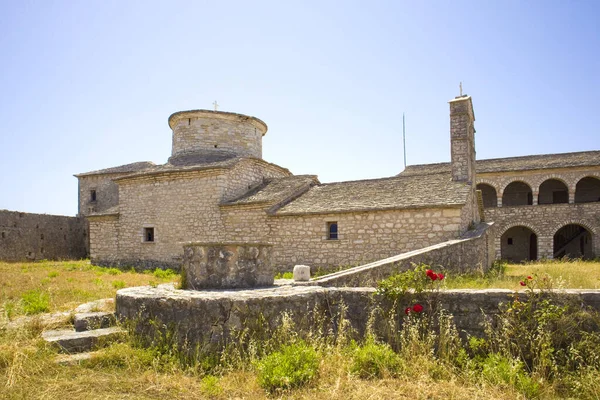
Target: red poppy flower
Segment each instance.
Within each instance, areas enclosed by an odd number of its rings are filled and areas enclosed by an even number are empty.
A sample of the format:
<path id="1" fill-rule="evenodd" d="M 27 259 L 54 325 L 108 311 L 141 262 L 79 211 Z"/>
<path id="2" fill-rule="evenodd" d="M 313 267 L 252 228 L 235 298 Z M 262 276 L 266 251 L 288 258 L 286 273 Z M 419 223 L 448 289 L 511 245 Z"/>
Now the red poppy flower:
<path id="1" fill-rule="evenodd" d="M 521 281 L 519 282 L 521 286 L 526 286 L 526 283 L 523 281 Z"/>
<path id="2" fill-rule="evenodd" d="M 437 275 L 433 270 L 429 269 L 427 270 L 426 271 L 426 275 L 431 279 L 434 281 L 439 277 Z"/>
<path id="3" fill-rule="evenodd" d="M 445 277 L 445 275 L 441 273 L 439 273 L 438 272 L 437 277 L 439 280 L 443 280 Z"/>
<path id="4" fill-rule="evenodd" d="M 405 314 L 408 315 L 411 311 L 411 307 L 407 307 L 405 310 Z"/>
<path id="5" fill-rule="evenodd" d="M 412 308 L 412 312 L 413 310 L 415 313 L 419 313 L 423 311 L 423 306 L 419 304 L 415 304 Z"/>
<path id="6" fill-rule="evenodd" d="M 528 281 L 529 280 L 530 280 L 534 279 L 530 276 L 527 276 Z"/>

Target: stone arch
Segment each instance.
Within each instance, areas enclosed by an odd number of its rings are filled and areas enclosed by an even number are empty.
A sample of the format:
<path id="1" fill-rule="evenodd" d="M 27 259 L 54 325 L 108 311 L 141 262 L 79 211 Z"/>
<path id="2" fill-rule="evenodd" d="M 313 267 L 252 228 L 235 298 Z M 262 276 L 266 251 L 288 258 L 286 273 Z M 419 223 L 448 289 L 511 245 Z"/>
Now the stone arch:
<path id="1" fill-rule="evenodd" d="M 587 224 L 575 223 L 568 223 L 560 226 L 555 232 L 553 236 L 553 258 L 560 258 L 564 257 L 590 259 L 594 258 L 593 230 Z"/>
<path id="2" fill-rule="evenodd" d="M 497 207 L 498 200 L 497 193 L 495 187 L 487 183 L 479 183 L 476 185 L 476 189 L 481 190 L 483 203 L 484 208 L 488 208 Z"/>
<path id="3" fill-rule="evenodd" d="M 538 259 L 538 244 L 539 236 L 536 230 L 527 224 L 516 223 L 504 228 L 503 233 L 499 236 L 500 246 L 500 257 L 503 259 L 514 262 L 520 262 L 536 260 Z"/>
<path id="4" fill-rule="evenodd" d="M 600 177 L 593 175 L 587 175 L 580 178 L 577 182 L 575 188 L 575 203 L 583 203 L 596 202 L 600 201 Z"/>
<path id="5" fill-rule="evenodd" d="M 594 235 L 598 234 L 598 231 L 595 226 L 591 225 L 588 221 L 577 219 L 565 219 L 556 222 L 552 227 L 551 232 L 557 233 L 555 232 L 566 225 L 579 225 L 583 227 L 589 231 Z"/>
<path id="6" fill-rule="evenodd" d="M 503 194 L 507 187 L 513 183 L 517 182 L 521 182 L 526 184 L 527 185 L 531 188 L 537 187 L 536 185 L 531 183 L 530 179 L 520 176 L 516 176 L 518 177 L 508 177 L 507 179 L 503 179 L 503 181 L 498 185 L 499 189 L 499 193 Z M 484 183 L 488 183 L 486 182 L 481 182 Z"/>
<path id="7" fill-rule="evenodd" d="M 538 204 L 554 204 L 569 203 L 569 188 L 567 183 L 563 179 L 557 178 L 548 178 L 542 182 L 539 186 L 538 191 Z"/>
<path id="8" fill-rule="evenodd" d="M 533 205 L 533 192 L 530 184 L 522 180 L 514 180 L 505 186 L 502 191 L 502 206 L 512 206 Z"/>

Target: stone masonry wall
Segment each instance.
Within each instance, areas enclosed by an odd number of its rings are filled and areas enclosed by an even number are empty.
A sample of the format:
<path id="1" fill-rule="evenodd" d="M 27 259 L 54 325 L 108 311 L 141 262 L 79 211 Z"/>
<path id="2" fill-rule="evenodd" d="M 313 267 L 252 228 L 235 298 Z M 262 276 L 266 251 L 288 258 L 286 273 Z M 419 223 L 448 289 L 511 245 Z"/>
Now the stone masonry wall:
<path id="1" fill-rule="evenodd" d="M 87 257 L 87 239 L 86 222 L 84 218 L 39 214 L 35 214 L 3 210 L 0 210 L 0 261 L 29 261 L 45 259 L 80 259 Z"/>
<path id="2" fill-rule="evenodd" d="M 289 216 L 276 216 L 271 219 L 271 240 L 274 244 L 274 264 L 278 270 L 291 270 L 295 264 L 305 264 L 314 268 L 333 269 L 340 266 L 354 266 L 377 260 L 459 237 L 469 227 L 464 225 L 461 216 L 461 208 L 431 208 L 423 209 L 378 211 L 315 215 Z M 334 221 L 338 223 L 338 240 L 327 240 L 327 223 Z"/>
<path id="3" fill-rule="evenodd" d="M 102 216 L 89 218 L 90 246 L 90 258 L 92 264 L 97 265 L 109 266 L 117 262 L 119 256 L 118 247 L 118 241 L 119 235 L 118 226 L 119 222 L 118 215 Z"/>
<path id="4" fill-rule="evenodd" d="M 262 157 L 262 137 L 266 130 L 264 123 L 260 123 L 254 118 L 231 113 L 216 113 L 203 111 L 193 112 L 186 112 L 178 113 L 170 123 L 173 130 L 172 157 L 194 153 L 198 151 L 223 150 L 242 156 Z"/>
<path id="5" fill-rule="evenodd" d="M 452 240 L 398 255 L 357 267 L 323 276 L 312 280 L 305 284 L 310 285 L 346 287 L 357 287 L 376 286 L 378 282 L 390 276 L 412 268 L 414 264 L 422 263 L 432 265 L 446 273 L 453 272 L 458 272 L 462 273 L 478 271 L 486 271 L 491 265 L 494 259 L 494 241 L 491 235 L 490 224 L 482 223 L 473 230 L 464 235 L 462 239 Z"/>
<path id="6" fill-rule="evenodd" d="M 569 203 L 574 203 L 577 183 L 582 179 L 586 177 L 594 177 L 600 180 L 600 167 L 575 167 L 571 168 L 558 168 L 542 170 L 497 172 L 493 173 L 477 173 L 477 183 L 484 183 L 493 187 L 496 191 L 498 199 L 498 206 L 502 206 L 502 199 L 505 188 L 512 182 L 524 182 L 531 188 L 533 196 L 533 205 L 537 205 L 540 191 L 540 186 L 546 181 L 550 179 L 555 179 L 561 181 L 567 186 L 569 194 Z"/>
<path id="7" fill-rule="evenodd" d="M 87 215 L 93 212 L 102 212 L 119 204 L 119 200 L 118 185 L 112 180 L 124 174 L 104 174 L 102 175 L 92 175 L 79 177 L 78 192 L 79 190 L 79 215 Z M 96 201 L 92 201 L 91 194 L 92 189 L 96 191 Z"/>
<path id="8" fill-rule="evenodd" d="M 156 327 L 169 327 L 180 344 L 187 343 L 189 349 L 201 348 L 215 351 L 232 341 L 236 341 L 235 333 L 242 331 L 251 338 L 266 339 L 280 325 L 284 314 L 292 318 L 296 331 L 301 335 L 309 332 L 329 334 L 337 332 L 342 315 L 348 320 L 356 338 L 364 338 L 367 326 L 371 318 L 373 331 L 385 341 L 398 334 L 398 326 L 389 327 L 391 321 L 403 321 L 394 314 L 413 303 L 410 296 L 396 304 L 385 298 L 375 295 L 375 288 L 353 288 L 295 287 L 289 286 L 250 290 L 206 291 L 177 290 L 162 285 L 156 288 L 141 287 L 123 289 L 117 292 L 116 309 L 118 317 L 132 319 L 137 331 L 150 341 L 156 333 Z M 486 321 L 494 318 L 498 313 L 500 304 L 512 301 L 515 292 L 500 289 L 474 290 L 443 290 L 439 294 L 440 305 L 453 316 L 459 333 L 463 334 L 482 335 Z M 573 301 L 600 311 L 600 290 L 568 290 L 553 294 L 560 301 Z M 519 293 L 520 300 L 526 298 L 525 293 Z"/>
<path id="9" fill-rule="evenodd" d="M 593 252 L 597 257 L 600 253 L 600 202 L 594 203 L 568 204 L 553 204 L 489 208 L 485 209 L 486 221 L 495 221 L 495 228 L 496 254 L 497 258 L 501 258 L 501 235 L 513 226 L 523 226 L 529 228 L 538 236 L 538 258 L 553 258 L 553 238 L 557 231 L 564 226 L 570 224 L 577 224 L 582 226 L 590 232 L 592 237 Z"/>
<path id="10" fill-rule="evenodd" d="M 289 172 L 273 165 L 252 160 L 242 160 L 231 170 L 210 170 L 172 173 L 159 176 L 145 176 L 119 181 L 120 198 L 118 224 L 118 249 L 115 256 L 110 254 L 107 246 L 105 251 L 97 247 L 92 248 L 91 256 L 94 262 L 105 265 L 112 264 L 145 268 L 165 267 L 180 269 L 184 242 L 219 242 L 225 240 L 238 240 L 228 235 L 224 225 L 219 204 L 225 199 L 232 198 L 261 183 L 264 177 L 287 176 Z M 94 226 L 96 237 L 104 237 L 100 241 L 111 241 L 111 227 L 102 228 Z M 154 242 L 144 241 L 144 228 L 154 228 Z M 104 220 L 98 220 L 97 224 L 104 224 Z M 246 227 L 256 229 L 256 225 Z"/>

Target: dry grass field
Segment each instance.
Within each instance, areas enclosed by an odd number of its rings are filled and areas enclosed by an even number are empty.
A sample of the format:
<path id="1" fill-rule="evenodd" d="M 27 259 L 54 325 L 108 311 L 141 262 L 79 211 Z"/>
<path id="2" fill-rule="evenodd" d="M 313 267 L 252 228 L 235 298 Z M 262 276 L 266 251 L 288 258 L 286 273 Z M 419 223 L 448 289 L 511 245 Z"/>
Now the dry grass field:
<path id="1" fill-rule="evenodd" d="M 306 399 L 491 399 L 565 398 L 565 393 L 572 398 L 600 399 L 600 382 L 597 369 L 582 370 L 564 382 L 552 383 L 541 377 L 522 381 L 518 364 L 499 363 L 473 367 L 468 363 L 459 365 L 435 356 L 432 348 L 401 354 L 393 364 L 387 363 L 377 351 L 369 353 L 369 368 L 379 367 L 379 375 L 366 378 L 356 371 L 357 347 L 314 342 L 317 363 L 316 377 L 306 384 L 293 389 L 270 392 L 260 385 L 259 373 L 261 357 L 238 359 L 222 359 L 217 365 L 207 368 L 200 365 L 181 362 L 175 349 L 169 348 L 144 349 L 139 346 L 131 334 L 121 342 L 96 352 L 90 360 L 70 365 L 60 365 L 55 362 L 57 353 L 40 339 L 41 330 L 52 328 L 34 316 L 22 327 L 8 330 L 5 323 L 25 315 L 71 310 L 82 302 L 114 296 L 119 287 L 176 282 L 180 276 L 161 272 L 144 273 L 127 272 L 91 266 L 89 261 L 58 262 L 46 261 L 37 263 L 0 263 L 0 399 L 203 399 L 254 399 L 273 398 Z M 549 273 L 560 286 L 596 288 L 600 286 L 600 262 L 555 262 L 505 266 L 502 271 L 485 276 L 453 277 L 450 273 L 445 280 L 447 287 L 500 287 L 522 290 L 517 282 L 527 275 Z M 563 388 L 570 381 L 568 390 Z"/>
<path id="2" fill-rule="evenodd" d="M 523 290 L 519 283 L 525 276 L 550 276 L 556 289 L 600 289 L 600 261 L 562 260 L 548 260 L 519 264 L 501 264 L 485 275 L 455 276 L 449 273 L 445 282 L 445 287 L 451 289 L 474 288 L 472 289 L 495 288 Z"/>

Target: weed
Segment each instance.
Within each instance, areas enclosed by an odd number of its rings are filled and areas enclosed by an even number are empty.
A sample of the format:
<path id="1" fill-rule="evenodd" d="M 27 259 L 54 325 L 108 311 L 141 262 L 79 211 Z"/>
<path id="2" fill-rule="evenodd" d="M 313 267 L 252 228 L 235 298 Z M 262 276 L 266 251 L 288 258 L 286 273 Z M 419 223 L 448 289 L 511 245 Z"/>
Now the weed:
<path id="1" fill-rule="evenodd" d="M 116 280 L 112 282 L 112 287 L 116 289 L 121 289 L 126 287 L 126 283 L 124 281 L 120 280 Z"/>
<path id="2" fill-rule="evenodd" d="M 213 375 L 208 375 L 203 377 L 201 381 L 200 386 L 202 393 L 209 396 L 218 396 L 222 394 L 223 390 L 224 389 L 220 386 L 220 382 L 219 378 Z"/>
<path id="3" fill-rule="evenodd" d="M 122 271 L 116 268 L 109 268 L 104 271 L 110 275 L 117 275 L 122 274 Z"/>
<path id="4" fill-rule="evenodd" d="M 49 311 L 50 307 L 49 305 L 50 299 L 49 294 L 38 289 L 34 289 L 24 293 L 21 298 L 23 305 L 24 312 L 27 314 L 36 314 L 45 312 Z"/>
<path id="5" fill-rule="evenodd" d="M 378 343 L 370 336 L 364 345 L 356 347 L 352 353 L 352 357 L 350 365 L 350 372 L 358 376 L 363 379 L 367 379 L 382 378 L 387 375 L 392 375 L 397 372 L 400 364 L 398 356 L 391 348 L 388 344 Z"/>
<path id="6" fill-rule="evenodd" d="M 48 278 L 54 278 L 59 276 L 59 273 L 56 271 L 52 271 L 48 273 Z"/>

